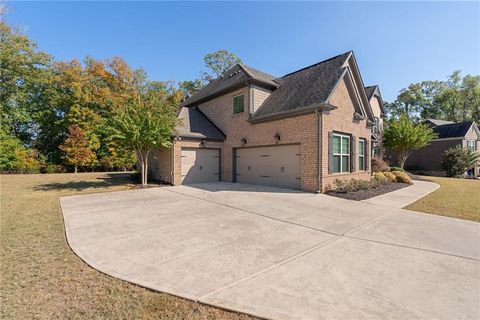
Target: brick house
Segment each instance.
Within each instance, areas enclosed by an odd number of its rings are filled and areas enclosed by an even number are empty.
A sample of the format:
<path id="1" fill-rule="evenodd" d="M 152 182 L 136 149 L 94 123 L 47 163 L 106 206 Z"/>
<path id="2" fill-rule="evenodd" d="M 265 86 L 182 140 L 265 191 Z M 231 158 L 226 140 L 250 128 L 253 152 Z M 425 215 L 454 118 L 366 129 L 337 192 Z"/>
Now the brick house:
<path id="1" fill-rule="evenodd" d="M 333 185 L 335 179 L 371 179 L 370 160 L 372 137 L 372 129 L 376 124 L 375 117 L 381 118 L 384 113 L 379 91 L 376 85 L 369 98 L 365 89 L 354 54 L 350 51 L 278 78 L 244 65 L 237 64 L 182 103 L 178 116 L 181 121 L 173 138 L 173 148 L 155 151 L 149 165 L 153 177 L 176 185 L 181 184 L 222 181 L 274 186 L 313 192 L 322 192 Z M 372 99 L 379 99 L 376 116 L 371 105 Z"/>
<path id="2" fill-rule="evenodd" d="M 412 153 L 405 163 L 405 168 L 408 170 L 421 171 L 433 175 L 444 175 L 444 171 L 441 164 L 443 152 L 450 148 L 459 146 L 480 152 L 480 132 L 476 122 L 465 122 L 457 123 L 450 121 L 446 121 L 433 119 L 429 119 L 424 122 L 431 127 L 438 137 L 432 140 L 428 146 L 414 151 Z M 475 168 L 471 168 L 476 175 L 480 176 L 480 166 Z"/>

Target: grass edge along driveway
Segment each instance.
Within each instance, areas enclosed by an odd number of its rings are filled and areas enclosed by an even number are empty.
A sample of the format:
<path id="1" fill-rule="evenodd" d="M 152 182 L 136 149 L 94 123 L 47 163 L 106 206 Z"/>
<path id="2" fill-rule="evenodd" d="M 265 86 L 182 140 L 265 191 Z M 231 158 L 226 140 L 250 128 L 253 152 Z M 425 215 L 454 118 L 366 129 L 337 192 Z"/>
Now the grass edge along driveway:
<path id="1" fill-rule="evenodd" d="M 468 179 L 459 179 L 455 178 L 423 176 L 422 179 L 431 181 L 441 185 L 438 189 L 421 199 L 405 207 L 405 209 L 444 216 L 480 222 L 480 180 Z"/>

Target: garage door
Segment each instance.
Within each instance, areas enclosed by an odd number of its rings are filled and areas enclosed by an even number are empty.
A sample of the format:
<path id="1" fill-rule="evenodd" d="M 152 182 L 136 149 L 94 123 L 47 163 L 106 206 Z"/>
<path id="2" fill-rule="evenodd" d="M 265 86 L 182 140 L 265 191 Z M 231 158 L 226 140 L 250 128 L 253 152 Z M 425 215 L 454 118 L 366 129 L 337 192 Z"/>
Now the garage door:
<path id="1" fill-rule="evenodd" d="M 182 172 L 182 183 L 185 184 L 201 183 L 206 182 L 217 182 L 220 178 L 220 150 L 218 149 L 182 148 L 181 152 Z"/>
<path id="2" fill-rule="evenodd" d="M 250 184 L 254 184 L 295 189 L 301 189 L 300 170 L 300 145 L 287 145 L 285 146 L 255 147 L 249 148 L 240 148 L 236 149 L 236 182 Z"/>

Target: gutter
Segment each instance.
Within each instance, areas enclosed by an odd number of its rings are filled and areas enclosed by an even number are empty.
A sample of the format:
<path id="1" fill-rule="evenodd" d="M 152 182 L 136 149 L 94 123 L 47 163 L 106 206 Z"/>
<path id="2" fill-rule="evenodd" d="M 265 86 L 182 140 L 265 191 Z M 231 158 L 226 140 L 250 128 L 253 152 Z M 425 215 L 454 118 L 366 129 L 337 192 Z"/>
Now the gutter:
<path id="1" fill-rule="evenodd" d="M 321 164 L 323 147 L 322 149 L 321 146 L 322 137 L 321 118 L 321 112 L 317 109 L 315 112 L 317 116 L 317 146 L 318 150 L 317 155 L 317 194 L 321 193 L 321 187 L 320 189 L 321 184 L 320 184 L 322 168 Z"/>

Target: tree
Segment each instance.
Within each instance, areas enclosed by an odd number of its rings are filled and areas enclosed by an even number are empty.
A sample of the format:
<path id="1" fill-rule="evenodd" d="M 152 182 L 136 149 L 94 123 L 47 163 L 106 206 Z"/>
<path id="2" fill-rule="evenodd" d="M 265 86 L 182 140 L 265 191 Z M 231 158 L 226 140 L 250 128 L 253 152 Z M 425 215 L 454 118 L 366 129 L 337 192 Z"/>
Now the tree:
<path id="1" fill-rule="evenodd" d="M 69 125 L 67 138 L 65 141 L 59 148 L 65 152 L 65 159 L 67 163 L 74 166 L 74 172 L 77 173 L 78 166 L 82 166 L 87 164 L 90 159 L 92 155 L 92 151 L 88 146 L 89 142 L 86 138 L 82 129 L 76 124 Z"/>
<path id="2" fill-rule="evenodd" d="M 179 88 L 183 95 L 188 98 L 203 87 L 202 81 L 200 79 L 196 79 L 192 81 L 190 80 L 184 81 L 179 83 Z"/>
<path id="3" fill-rule="evenodd" d="M 45 92 L 49 86 L 49 66 L 51 62 L 51 57 L 44 52 L 38 50 L 37 45 L 26 36 L 19 31 L 11 28 L 3 22 L 0 22 L 0 103 L 2 124 L 8 128 L 9 133 L 17 137 L 23 143 L 29 145 L 35 137 L 37 128 L 36 124 L 36 120 L 41 117 L 40 113 L 42 109 L 46 107 L 44 99 L 49 96 Z"/>
<path id="4" fill-rule="evenodd" d="M 388 121 L 383 134 L 384 146 L 396 152 L 398 156 L 398 164 L 403 169 L 405 163 L 413 150 L 427 146 L 436 135 L 431 128 L 424 124 L 416 124 L 405 115 L 401 115 L 399 119 L 392 119 Z"/>
<path id="5" fill-rule="evenodd" d="M 209 82 L 219 77 L 226 71 L 236 64 L 238 63 L 242 63 L 242 61 L 236 54 L 228 52 L 227 50 L 219 50 L 212 53 L 205 55 L 204 58 L 205 65 L 209 70 L 203 72 L 202 80 Z"/>
<path id="6" fill-rule="evenodd" d="M 431 118 L 455 121 L 480 121 L 480 75 L 467 75 L 462 78 L 461 72 L 457 70 L 450 75 L 446 81 L 426 81 L 410 84 L 408 88 L 402 89 L 396 99 L 390 103 L 386 102 L 384 105 L 389 116 L 397 118 L 402 114 L 406 114 L 408 117 L 417 121 L 421 119 Z"/>
<path id="7" fill-rule="evenodd" d="M 154 149 L 171 146 L 171 136 L 177 123 L 177 118 L 176 113 L 177 105 L 162 91 L 150 90 L 138 97 L 128 102 L 123 110 L 122 110 L 111 120 L 111 127 L 113 131 L 113 137 L 121 144 L 134 150 L 140 167 L 141 181 L 142 185 L 147 185 L 148 163 L 148 159 L 150 152 Z"/>
<path id="8" fill-rule="evenodd" d="M 461 146 L 449 148 L 445 151 L 442 156 L 442 166 L 445 170 L 448 177 L 459 177 L 463 176 L 468 169 L 474 167 L 478 163 L 480 159 L 480 155 L 473 151 L 466 148 L 462 148 Z"/>

